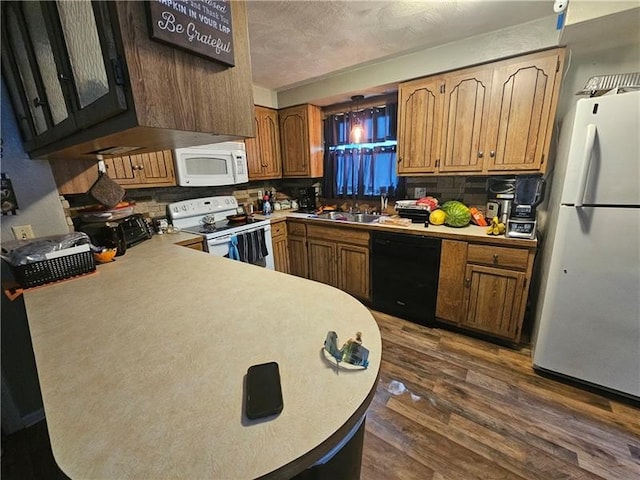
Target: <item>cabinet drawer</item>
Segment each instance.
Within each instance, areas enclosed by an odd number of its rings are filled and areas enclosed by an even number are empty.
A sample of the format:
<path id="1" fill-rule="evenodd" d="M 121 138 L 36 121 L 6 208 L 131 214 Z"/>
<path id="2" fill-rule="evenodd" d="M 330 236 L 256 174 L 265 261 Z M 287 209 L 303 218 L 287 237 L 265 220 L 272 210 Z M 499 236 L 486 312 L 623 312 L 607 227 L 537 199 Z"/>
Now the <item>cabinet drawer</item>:
<path id="1" fill-rule="evenodd" d="M 338 227 L 334 228 L 314 225 L 307 225 L 307 236 L 319 238 L 326 240 L 331 240 L 342 243 L 348 243 L 368 246 L 370 236 L 369 232 L 363 230 L 351 229 L 343 227 Z"/>
<path id="2" fill-rule="evenodd" d="M 272 224 L 271 225 L 271 232 L 272 238 L 283 236 L 284 237 L 287 233 L 286 222 L 282 221 Z"/>
<path id="3" fill-rule="evenodd" d="M 521 269 L 527 269 L 529 252 L 525 249 L 521 249 L 504 247 L 499 247 L 484 245 L 469 244 L 468 249 L 468 255 L 467 259 L 468 263 L 473 263 Z"/>
<path id="4" fill-rule="evenodd" d="M 304 223 L 296 222 L 292 222 L 288 221 L 287 224 L 288 235 L 301 236 L 306 236 L 306 226 Z"/>

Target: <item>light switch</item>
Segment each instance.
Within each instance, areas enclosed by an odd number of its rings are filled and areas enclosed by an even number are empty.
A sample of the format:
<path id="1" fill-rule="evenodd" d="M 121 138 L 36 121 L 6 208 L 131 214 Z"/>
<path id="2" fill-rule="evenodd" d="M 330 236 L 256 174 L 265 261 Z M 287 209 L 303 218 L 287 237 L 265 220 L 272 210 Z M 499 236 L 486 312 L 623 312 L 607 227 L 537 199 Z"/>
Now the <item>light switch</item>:
<path id="1" fill-rule="evenodd" d="M 426 196 L 426 191 L 427 191 L 426 187 L 416 187 L 414 190 L 414 197 L 417 199 L 421 198 Z"/>

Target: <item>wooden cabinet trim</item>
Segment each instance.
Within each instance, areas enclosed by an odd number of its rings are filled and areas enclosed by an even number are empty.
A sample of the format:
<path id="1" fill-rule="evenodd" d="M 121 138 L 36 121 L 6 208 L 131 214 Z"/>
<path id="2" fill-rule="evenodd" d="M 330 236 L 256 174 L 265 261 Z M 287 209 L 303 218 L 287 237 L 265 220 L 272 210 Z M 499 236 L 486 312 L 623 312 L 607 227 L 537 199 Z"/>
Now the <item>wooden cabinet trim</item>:
<path id="1" fill-rule="evenodd" d="M 467 242 L 451 240 L 442 240 L 441 247 L 441 259 L 439 271 L 437 300 L 436 307 L 436 316 L 440 319 L 448 321 L 455 324 L 459 323 L 462 313 L 464 290 L 464 283 L 467 261 Z"/>

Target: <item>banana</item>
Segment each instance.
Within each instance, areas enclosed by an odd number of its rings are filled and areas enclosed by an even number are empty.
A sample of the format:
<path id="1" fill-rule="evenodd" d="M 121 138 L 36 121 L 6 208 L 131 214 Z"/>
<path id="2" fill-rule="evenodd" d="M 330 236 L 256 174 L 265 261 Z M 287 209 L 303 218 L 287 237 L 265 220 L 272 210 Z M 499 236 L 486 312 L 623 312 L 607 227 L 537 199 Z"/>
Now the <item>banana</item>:
<path id="1" fill-rule="evenodd" d="M 487 234 L 490 235 L 500 235 L 505 233 L 506 229 L 506 227 L 504 223 L 500 222 L 498 217 L 494 216 L 487 230 Z"/>

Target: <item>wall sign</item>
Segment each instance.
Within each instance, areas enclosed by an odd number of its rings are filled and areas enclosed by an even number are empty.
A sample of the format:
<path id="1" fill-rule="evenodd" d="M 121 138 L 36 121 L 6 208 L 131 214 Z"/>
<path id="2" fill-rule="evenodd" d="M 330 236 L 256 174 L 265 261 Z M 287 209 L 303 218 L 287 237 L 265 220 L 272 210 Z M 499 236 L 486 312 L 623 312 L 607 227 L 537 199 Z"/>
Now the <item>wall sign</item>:
<path id="1" fill-rule="evenodd" d="M 231 2 L 227 0 L 149 0 L 147 4 L 151 38 L 155 40 L 170 44 L 230 66 L 234 66 L 233 40 L 231 8 Z"/>

